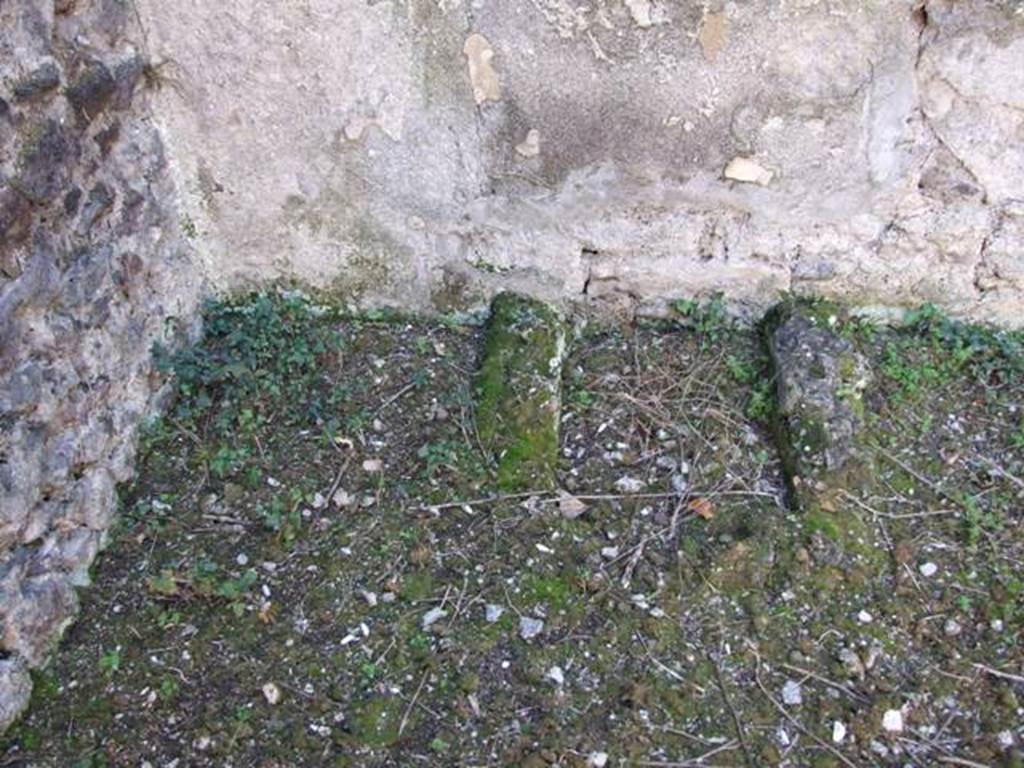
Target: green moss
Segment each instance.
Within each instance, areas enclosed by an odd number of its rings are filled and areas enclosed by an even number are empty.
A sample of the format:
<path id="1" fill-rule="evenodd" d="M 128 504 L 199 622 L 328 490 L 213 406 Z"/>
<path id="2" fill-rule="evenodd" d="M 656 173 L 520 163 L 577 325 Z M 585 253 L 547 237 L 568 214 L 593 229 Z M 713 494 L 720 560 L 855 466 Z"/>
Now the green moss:
<path id="1" fill-rule="evenodd" d="M 372 747 L 388 747 L 396 743 L 401 735 L 400 731 L 406 706 L 398 697 L 380 696 L 369 700 L 360 707 L 352 719 L 352 731 L 356 739 L 364 745 Z M 411 711 L 405 727 L 413 725 L 416 713 Z"/>
<path id="2" fill-rule="evenodd" d="M 812 504 L 805 512 L 805 521 L 807 532 L 811 534 L 819 532 L 835 542 L 841 540 L 841 531 L 834 516 L 820 508 L 820 505 Z"/>
<path id="3" fill-rule="evenodd" d="M 566 608 L 571 602 L 574 592 L 570 579 L 566 577 L 556 576 L 545 576 L 530 574 L 524 580 L 522 587 L 525 599 L 533 603 L 542 603 L 553 609 L 557 610 Z"/>
<path id="4" fill-rule="evenodd" d="M 482 361 L 475 385 L 477 428 L 484 446 L 494 453 L 497 465 L 497 485 L 503 492 L 554 488 L 557 459 L 561 368 L 565 345 L 565 326 L 553 309 L 537 301 L 511 294 L 500 294 L 494 301 L 486 335 Z"/>
<path id="5" fill-rule="evenodd" d="M 424 600 L 430 597 L 434 588 L 434 582 L 433 575 L 428 571 L 417 571 L 408 574 L 403 578 L 401 591 L 403 598 L 414 602 Z"/>

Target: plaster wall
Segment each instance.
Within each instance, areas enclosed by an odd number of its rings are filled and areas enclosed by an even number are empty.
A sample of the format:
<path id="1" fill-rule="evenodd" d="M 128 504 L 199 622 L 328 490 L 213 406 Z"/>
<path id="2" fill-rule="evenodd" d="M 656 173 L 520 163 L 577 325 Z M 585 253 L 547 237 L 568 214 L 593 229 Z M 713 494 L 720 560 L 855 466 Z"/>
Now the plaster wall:
<path id="1" fill-rule="evenodd" d="M 749 0 L 742 2 L 599 0 L 584 4 L 558 0 L 300 0 L 285 4 L 268 0 L 138 0 L 150 51 L 168 77 L 157 110 L 192 233 L 214 286 L 228 289 L 287 279 L 330 291 L 357 305 L 394 305 L 410 310 L 463 311 L 482 306 L 497 289 L 513 288 L 544 297 L 658 312 L 670 298 L 720 291 L 753 313 L 774 301 L 780 292 L 815 293 L 883 307 L 934 302 L 953 314 L 1011 325 L 1024 325 L 1024 7 L 1018 0 Z"/>

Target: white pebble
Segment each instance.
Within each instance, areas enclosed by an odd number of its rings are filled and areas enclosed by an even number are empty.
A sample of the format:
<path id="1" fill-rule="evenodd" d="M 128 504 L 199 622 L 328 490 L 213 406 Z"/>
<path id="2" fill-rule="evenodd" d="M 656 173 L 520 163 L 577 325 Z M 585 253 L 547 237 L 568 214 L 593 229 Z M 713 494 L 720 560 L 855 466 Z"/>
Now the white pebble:
<path id="1" fill-rule="evenodd" d="M 497 604 L 487 604 L 485 610 L 486 621 L 492 624 L 498 622 L 504 613 L 504 608 Z"/>
<path id="2" fill-rule="evenodd" d="M 947 636 L 958 636 L 962 630 L 962 626 L 955 619 L 949 618 L 944 625 L 944 631 Z"/>
<path id="3" fill-rule="evenodd" d="M 562 669 L 557 665 L 551 667 L 548 671 L 546 677 L 560 687 L 564 684 L 564 674 Z"/>
<path id="4" fill-rule="evenodd" d="M 894 709 L 888 710 L 884 713 L 882 724 L 884 730 L 891 733 L 899 733 L 903 731 L 904 725 L 902 711 Z"/>
<path id="5" fill-rule="evenodd" d="M 618 557 L 619 553 L 619 547 L 608 546 L 601 549 L 601 554 L 605 559 L 612 560 Z"/>
<path id="6" fill-rule="evenodd" d="M 281 701 L 282 695 L 280 688 L 274 682 L 269 682 L 262 686 L 262 690 L 263 696 L 270 705 L 276 705 Z"/>
<path id="7" fill-rule="evenodd" d="M 236 558 L 236 562 L 239 566 L 243 566 L 247 565 L 249 561 L 248 556 L 244 553 L 239 553 Z"/>
<path id="8" fill-rule="evenodd" d="M 782 697 L 785 704 L 792 706 L 796 706 L 802 704 L 802 693 L 800 684 L 793 680 L 787 680 L 782 689 Z"/>
<path id="9" fill-rule="evenodd" d="M 932 562 L 927 562 L 920 565 L 919 570 L 922 576 L 929 577 L 935 575 L 938 570 L 938 566 Z"/>
<path id="10" fill-rule="evenodd" d="M 873 618 L 872 614 L 865 610 L 861 610 L 857 616 L 858 621 L 863 624 L 868 624 L 872 622 Z"/>
<path id="11" fill-rule="evenodd" d="M 592 752 L 588 757 L 587 764 L 588 768 L 604 768 L 607 766 L 609 757 L 607 753 L 603 752 Z"/>
<path id="12" fill-rule="evenodd" d="M 615 487 L 620 493 L 629 494 L 638 493 L 644 489 L 645 483 L 641 480 L 627 476 L 625 476 L 615 481 Z"/>
<path id="13" fill-rule="evenodd" d="M 832 738 L 833 742 L 837 744 L 842 743 L 846 736 L 847 732 L 846 726 L 841 721 L 834 721 L 833 723 Z"/>
<path id="14" fill-rule="evenodd" d="M 523 640 L 529 640 L 539 635 L 543 630 L 545 623 L 541 620 L 526 616 L 521 616 L 519 624 L 520 634 Z"/>
<path id="15" fill-rule="evenodd" d="M 435 623 L 446 616 L 447 612 L 440 608 L 435 607 L 429 610 L 422 618 L 422 628 L 426 630 Z"/>

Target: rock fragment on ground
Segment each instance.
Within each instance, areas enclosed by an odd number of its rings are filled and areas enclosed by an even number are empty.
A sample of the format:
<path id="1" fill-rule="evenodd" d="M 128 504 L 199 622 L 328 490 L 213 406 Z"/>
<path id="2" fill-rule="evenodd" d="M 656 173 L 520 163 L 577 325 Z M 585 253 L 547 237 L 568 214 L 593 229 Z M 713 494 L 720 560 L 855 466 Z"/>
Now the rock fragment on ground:
<path id="1" fill-rule="evenodd" d="M 530 616 L 522 616 L 519 623 L 520 635 L 522 639 L 528 641 L 533 639 L 542 633 L 544 628 L 544 621 Z"/>
<path id="2" fill-rule="evenodd" d="M 262 693 L 266 702 L 272 706 L 279 704 L 282 698 L 282 693 L 280 687 L 276 684 L 272 682 L 267 682 L 262 688 Z"/>

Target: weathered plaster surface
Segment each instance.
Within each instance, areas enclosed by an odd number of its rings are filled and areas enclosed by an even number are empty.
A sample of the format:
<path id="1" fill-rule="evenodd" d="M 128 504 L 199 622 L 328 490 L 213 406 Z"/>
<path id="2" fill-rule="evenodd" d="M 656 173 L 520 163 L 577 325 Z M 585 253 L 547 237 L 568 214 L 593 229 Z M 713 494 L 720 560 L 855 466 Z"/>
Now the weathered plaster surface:
<path id="1" fill-rule="evenodd" d="M 1021 325 L 1020 203 L 1024 194 L 1024 16 L 1016 0 L 823 0 L 684 3 L 612 0 L 386 0 L 370 4 L 306 0 L 285 6 L 269 0 L 139 2 L 152 53 L 173 71 L 177 86 L 162 91 L 160 113 L 174 166 L 215 283 L 226 288 L 284 277 L 335 289 L 360 302 L 396 304 L 412 309 L 472 307 L 504 285 L 545 296 L 622 303 L 655 310 L 673 296 L 719 290 L 756 308 L 771 302 L 780 291 L 808 291 L 882 305 L 935 301 L 957 314 Z"/>

